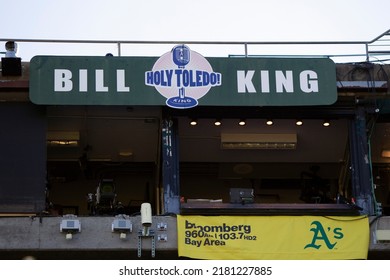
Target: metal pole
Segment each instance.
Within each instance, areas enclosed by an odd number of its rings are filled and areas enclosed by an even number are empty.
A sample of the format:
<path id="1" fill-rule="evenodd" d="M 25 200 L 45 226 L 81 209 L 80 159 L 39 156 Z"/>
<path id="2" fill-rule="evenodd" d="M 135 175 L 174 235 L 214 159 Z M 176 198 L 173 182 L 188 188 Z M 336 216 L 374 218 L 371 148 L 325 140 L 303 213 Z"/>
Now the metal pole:
<path id="1" fill-rule="evenodd" d="M 117 43 L 118 53 L 119 58 L 121 55 L 121 43 L 119 42 Z"/>
<path id="2" fill-rule="evenodd" d="M 179 156 L 177 125 L 177 120 L 169 118 L 163 118 L 162 137 L 162 158 L 163 162 L 162 169 L 162 173 L 164 209 L 164 213 L 172 213 L 179 214 L 180 210 L 180 200 L 179 177 Z"/>
<path id="3" fill-rule="evenodd" d="M 355 119 L 351 121 L 349 129 L 350 141 L 351 164 L 352 180 L 352 194 L 356 200 L 356 205 L 362 208 L 361 213 L 365 215 L 373 215 L 374 213 L 372 187 L 372 181 L 370 169 L 370 162 L 368 150 L 369 149 L 367 140 L 365 108 L 363 106 L 359 106 L 356 110 Z"/>

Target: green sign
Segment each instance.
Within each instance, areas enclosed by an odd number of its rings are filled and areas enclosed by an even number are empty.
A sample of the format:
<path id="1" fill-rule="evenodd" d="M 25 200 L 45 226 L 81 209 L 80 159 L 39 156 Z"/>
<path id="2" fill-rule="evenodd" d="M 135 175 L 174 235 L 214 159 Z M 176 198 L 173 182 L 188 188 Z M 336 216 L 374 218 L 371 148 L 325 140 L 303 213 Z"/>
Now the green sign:
<path id="1" fill-rule="evenodd" d="M 184 44 L 159 57 L 115 57 L 37 56 L 32 59 L 30 65 L 30 98 L 33 103 L 46 105 L 163 105 L 183 109 L 198 106 L 286 106 L 329 105 L 334 103 L 337 99 L 336 76 L 335 65 L 332 60 L 324 58 L 205 58 L 189 49 Z"/>

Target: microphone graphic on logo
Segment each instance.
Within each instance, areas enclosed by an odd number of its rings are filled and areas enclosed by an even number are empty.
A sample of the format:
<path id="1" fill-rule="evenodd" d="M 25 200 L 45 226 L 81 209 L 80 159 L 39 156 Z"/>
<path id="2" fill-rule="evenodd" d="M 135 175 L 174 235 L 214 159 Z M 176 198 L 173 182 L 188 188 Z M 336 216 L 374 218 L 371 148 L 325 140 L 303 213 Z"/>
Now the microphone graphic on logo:
<path id="1" fill-rule="evenodd" d="M 174 47 L 172 51 L 173 53 L 173 62 L 180 68 L 185 68 L 185 67 L 190 61 L 190 50 L 187 46 L 183 45 L 179 45 L 179 46 Z"/>
<path id="2" fill-rule="evenodd" d="M 179 69 L 184 69 L 186 65 L 190 62 L 190 52 L 189 48 L 184 45 L 179 45 L 181 46 L 176 46 L 173 50 L 173 62 L 177 65 Z M 182 86 L 179 90 L 179 98 L 185 98 L 185 88 L 183 87 Z"/>
<path id="3" fill-rule="evenodd" d="M 167 105 L 177 108 L 188 108 L 196 106 L 198 104 L 197 100 L 191 97 L 186 97 L 185 94 L 185 88 L 182 86 L 179 90 L 179 97 L 172 97 L 167 100 Z M 190 62 L 190 50 L 187 46 L 183 45 L 178 45 L 173 48 L 172 51 L 173 62 L 177 65 L 179 69 L 184 69 L 186 65 Z"/>

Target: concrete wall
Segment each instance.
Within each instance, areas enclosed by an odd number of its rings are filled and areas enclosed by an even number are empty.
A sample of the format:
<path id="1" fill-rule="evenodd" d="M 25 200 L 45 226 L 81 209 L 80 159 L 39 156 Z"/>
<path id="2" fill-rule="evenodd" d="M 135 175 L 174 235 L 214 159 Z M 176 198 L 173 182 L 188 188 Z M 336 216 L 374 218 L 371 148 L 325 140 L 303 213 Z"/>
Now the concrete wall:
<path id="1" fill-rule="evenodd" d="M 73 234 L 73 238 L 67 241 L 65 232 L 60 233 L 60 224 L 63 218 L 61 217 L 4 217 L 0 218 L 0 257 L 7 260 L 7 253 L 18 252 L 22 252 L 17 256 L 30 255 L 40 256 L 42 252 L 59 252 L 63 251 L 72 252 L 79 252 L 74 258 L 83 258 L 82 252 L 104 252 L 121 251 L 132 252 L 132 256 L 137 256 L 138 250 L 138 232 L 142 229 L 140 216 L 132 217 L 128 217 L 132 224 L 132 232 L 127 234 L 126 239 L 120 239 L 120 234 L 116 232 L 112 232 L 112 223 L 115 217 L 77 217 L 81 224 L 81 232 Z M 151 229 L 155 232 L 155 239 L 156 255 L 162 252 L 177 251 L 177 233 L 176 218 L 168 216 L 153 216 Z M 150 237 L 144 237 L 142 240 L 142 256 L 151 256 L 152 241 Z M 168 228 L 164 231 L 157 229 L 157 223 L 166 223 Z M 160 235 L 164 235 L 167 237 L 166 241 L 158 241 Z M 54 255 L 51 255 L 47 258 L 58 258 Z"/>
<path id="2" fill-rule="evenodd" d="M 20 258 L 26 255 L 32 255 L 41 258 L 54 259 L 71 258 L 76 259 L 80 258 L 101 259 L 111 258 L 116 259 L 124 252 L 126 258 L 138 258 L 138 231 L 142 228 L 140 216 L 129 217 L 133 227 L 132 233 L 127 234 L 127 239 L 119 239 L 119 233 L 110 231 L 114 217 L 77 217 L 81 223 L 81 232 L 74 234 L 72 240 L 67 240 L 64 232 L 60 233 L 60 224 L 63 217 L 4 217 L 0 218 L 0 259 L 7 259 Z M 177 222 L 175 217 L 169 216 L 153 216 L 152 228 L 155 232 L 156 259 L 164 258 L 177 259 Z M 390 241 L 375 241 L 375 229 L 390 230 L 390 216 L 376 218 L 370 218 L 370 242 L 369 253 L 381 258 L 390 255 Z M 151 258 L 151 238 L 142 238 L 142 258 Z M 167 223 L 167 231 L 162 231 L 157 228 L 157 223 Z M 158 241 L 158 237 L 165 234 L 167 241 Z"/>

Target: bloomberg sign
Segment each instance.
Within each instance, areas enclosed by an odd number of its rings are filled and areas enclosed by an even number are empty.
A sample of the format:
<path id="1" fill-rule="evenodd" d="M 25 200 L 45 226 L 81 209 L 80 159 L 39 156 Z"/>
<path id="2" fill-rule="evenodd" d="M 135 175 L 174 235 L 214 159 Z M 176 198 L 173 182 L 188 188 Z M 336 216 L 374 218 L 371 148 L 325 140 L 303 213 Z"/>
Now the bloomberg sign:
<path id="1" fill-rule="evenodd" d="M 336 72 L 334 62 L 327 58 L 264 58 L 244 57 L 222 58 L 206 58 L 184 45 L 178 45 L 160 57 L 108 57 L 86 56 L 35 56 L 30 63 L 30 98 L 33 103 L 45 105 L 166 105 L 173 108 L 184 109 L 199 106 L 285 106 L 330 105 L 337 101 Z"/>

